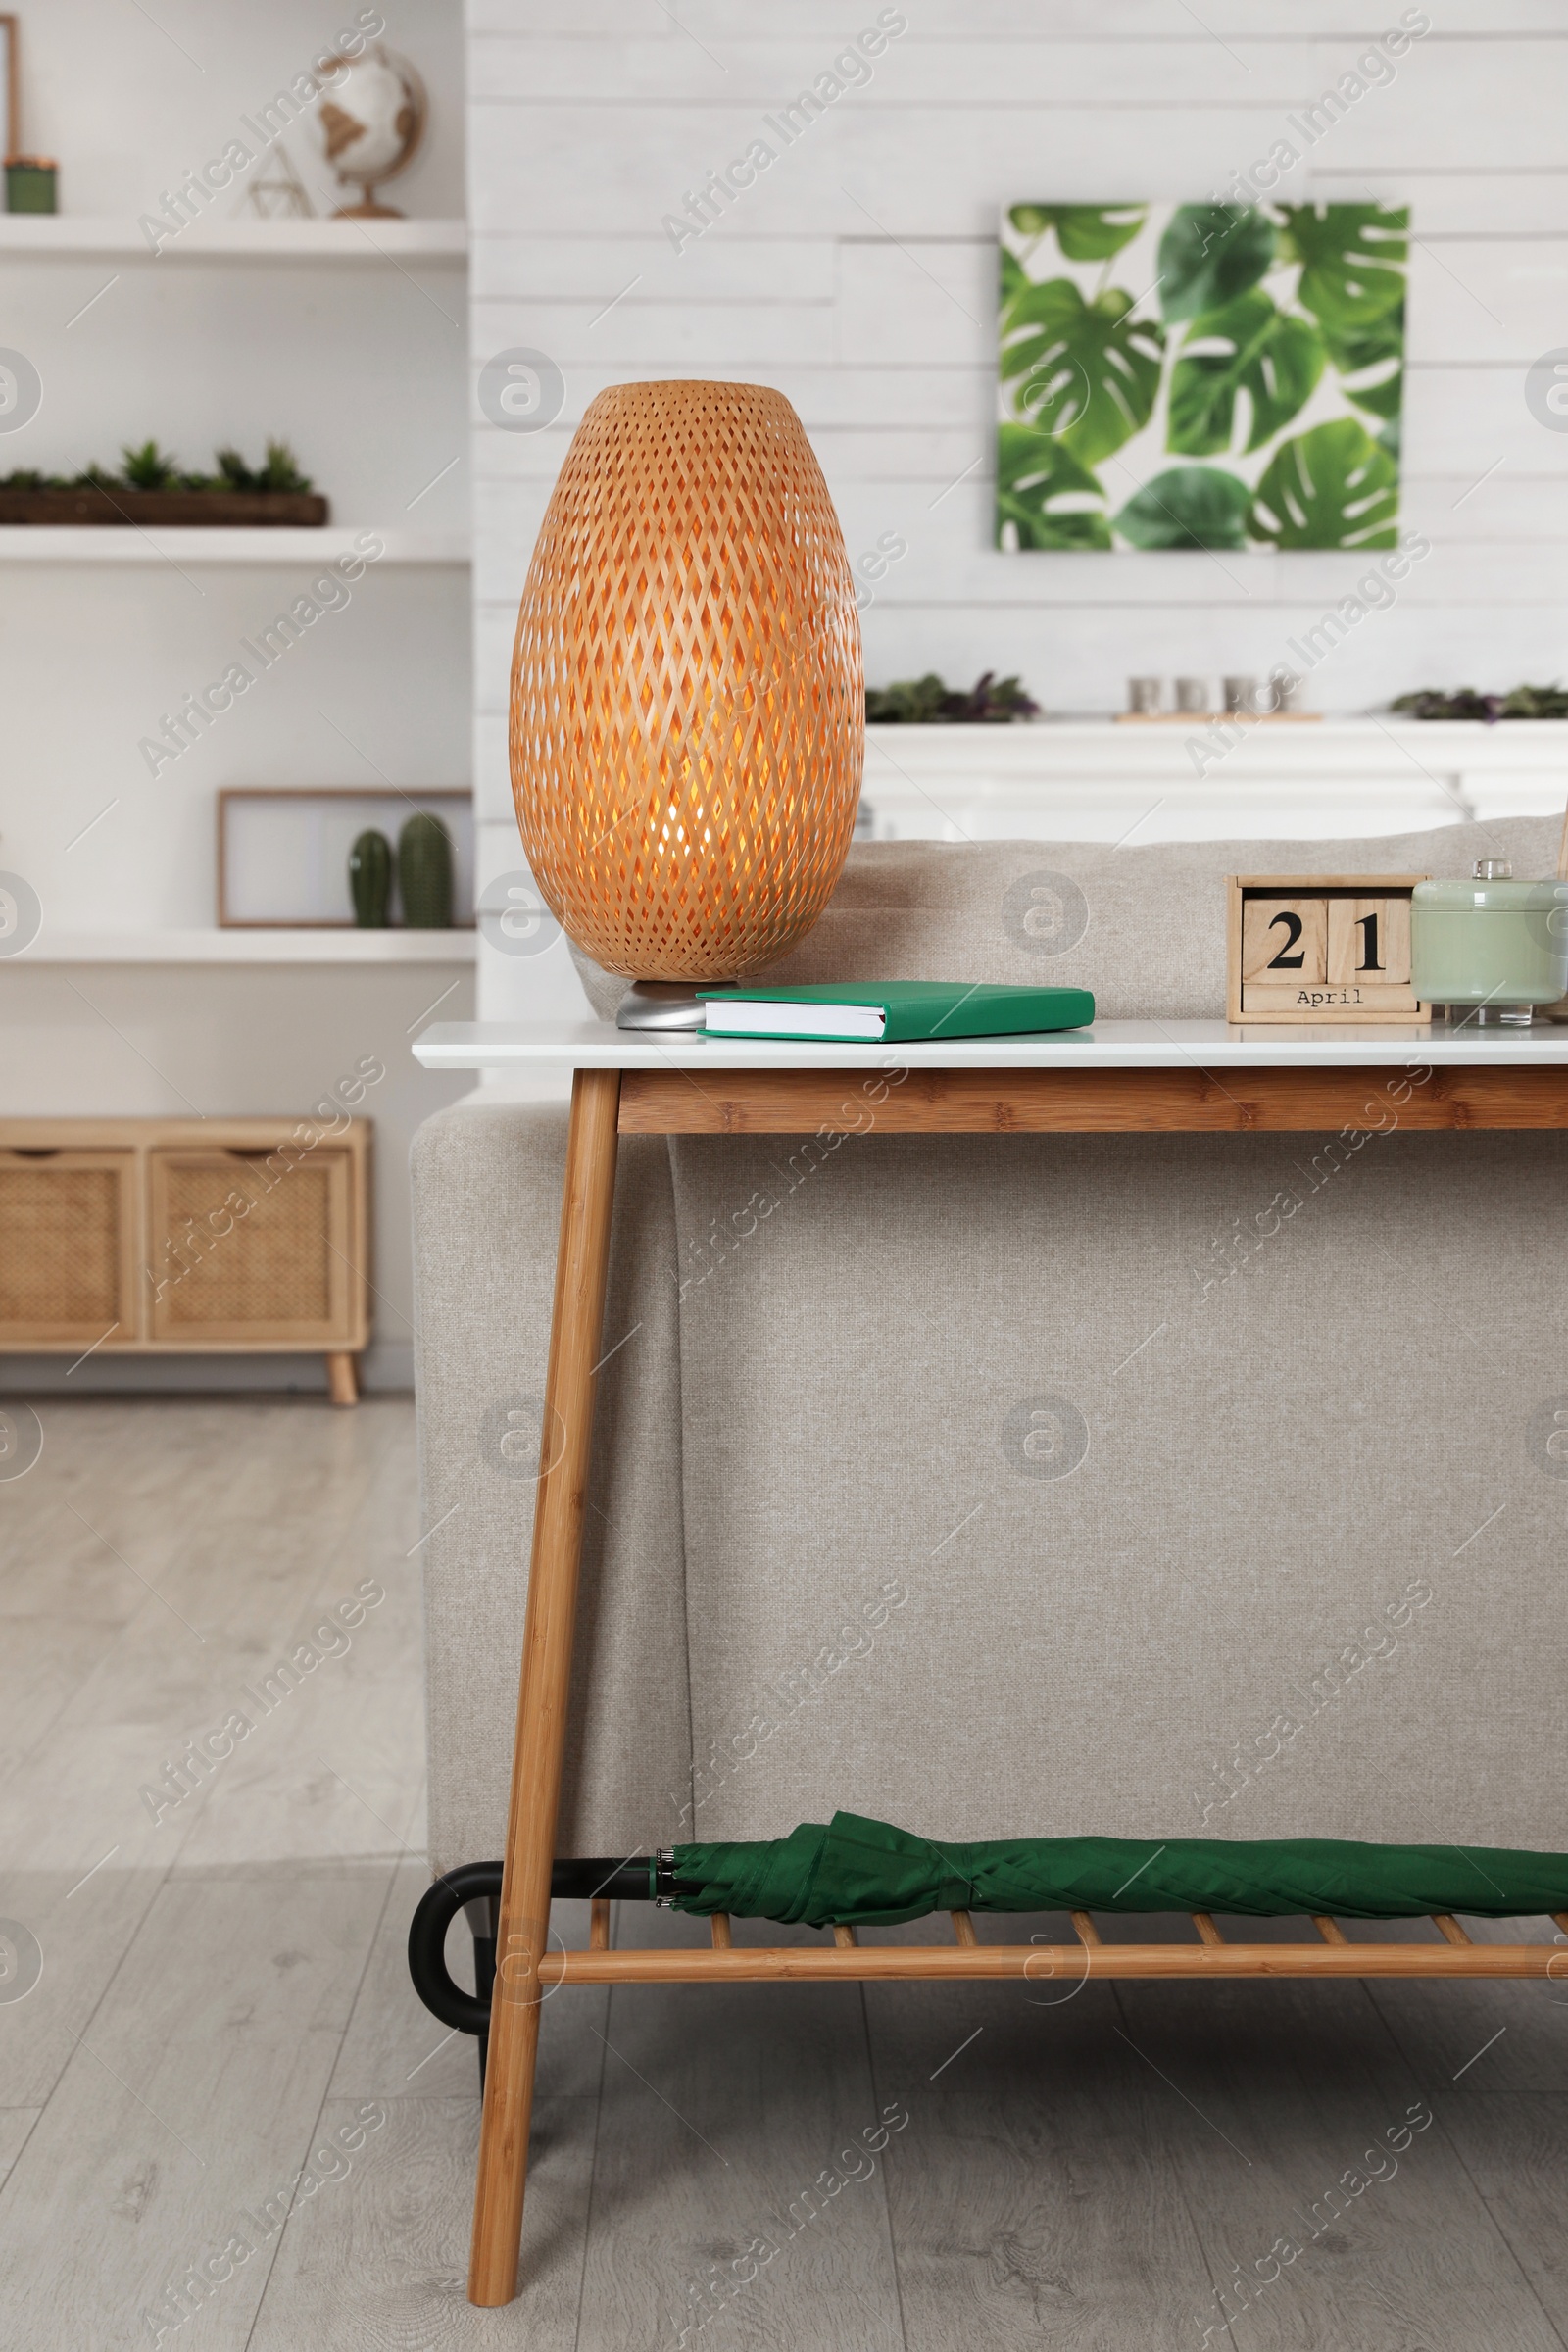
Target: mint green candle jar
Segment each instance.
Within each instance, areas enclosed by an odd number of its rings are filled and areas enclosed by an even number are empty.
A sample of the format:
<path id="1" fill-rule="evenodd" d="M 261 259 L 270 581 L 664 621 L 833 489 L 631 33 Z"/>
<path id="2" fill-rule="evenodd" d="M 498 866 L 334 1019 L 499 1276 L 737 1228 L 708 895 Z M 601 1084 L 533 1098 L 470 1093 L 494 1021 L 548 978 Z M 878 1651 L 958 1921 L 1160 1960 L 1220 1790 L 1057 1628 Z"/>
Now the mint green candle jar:
<path id="1" fill-rule="evenodd" d="M 1425 881 L 1413 888 L 1411 923 L 1412 982 L 1417 999 L 1449 1008 L 1449 1019 L 1482 1024 L 1529 1025 L 1535 1005 L 1554 1003 L 1568 991 L 1568 881 L 1513 881 L 1507 861 L 1480 860 L 1469 881 Z"/>

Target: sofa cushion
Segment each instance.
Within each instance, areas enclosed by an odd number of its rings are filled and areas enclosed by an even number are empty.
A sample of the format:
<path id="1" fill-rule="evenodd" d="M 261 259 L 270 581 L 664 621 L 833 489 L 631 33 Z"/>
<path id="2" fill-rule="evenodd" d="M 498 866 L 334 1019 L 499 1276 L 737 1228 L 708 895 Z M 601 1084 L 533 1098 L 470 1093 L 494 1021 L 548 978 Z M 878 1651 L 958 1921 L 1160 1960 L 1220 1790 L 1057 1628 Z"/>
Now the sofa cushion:
<path id="1" fill-rule="evenodd" d="M 565 1112 L 551 1105 L 466 1102 L 442 1110 L 419 1128 L 412 1154 L 416 1286 L 416 1372 L 418 1389 L 429 1774 L 428 1845 L 437 1872 L 503 1851 L 565 1153 Z M 589 1513 L 585 1533 L 560 1851 L 618 1853 L 667 1840 L 690 1782 L 673 1207 L 668 1152 L 662 1138 L 624 1137 L 620 1145 Z"/>
<path id="2" fill-rule="evenodd" d="M 1557 1724 L 1568 1663 L 1561 1559 L 1568 1394 L 1559 1206 L 1568 1178 L 1568 1135 L 1404 1133 L 1372 1135 L 676 1138 L 676 1223 L 711 1269 L 685 1290 L 680 1316 L 683 1514 L 695 1788 L 686 1839 L 776 1837 L 844 1808 L 943 1839 L 1032 1835 L 1320 1837 L 1561 1846 L 1568 1779 Z"/>
<path id="3" fill-rule="evenodd" d="M 1462 879 L 1479 857 L 1510 858 L 1519 877 L 1553 873 L 1561 821 L 1554 816 L 1510 818 L 1389 836 L 1308 841 L 1255 840 L 1182 842 L 1129 847 L 1027 841 L 963 845 L 922 842 L 855 846 L 832 898 L 814 929 L 766 975 L 771 984 L 923 979 L 1079 986 L 1091 990 L 1102 1018 L 1224 1018 L 1226 1004 L 1226 876 L 1235 873 L 1408 872 Z M 572 952 L 594 1012 L 612 1020 L 627 983 Z"/>

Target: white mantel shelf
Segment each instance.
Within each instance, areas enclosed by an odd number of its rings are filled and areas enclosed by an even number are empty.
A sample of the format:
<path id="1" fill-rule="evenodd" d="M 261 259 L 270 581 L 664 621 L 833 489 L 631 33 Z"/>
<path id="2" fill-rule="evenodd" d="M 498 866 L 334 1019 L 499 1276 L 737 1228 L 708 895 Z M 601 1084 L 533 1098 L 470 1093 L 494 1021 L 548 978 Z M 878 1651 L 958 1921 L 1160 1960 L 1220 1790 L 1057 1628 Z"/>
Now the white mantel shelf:
<path id="1" fill-rule="evenodd" d="M 1478 755 L 1527 762 L 1568 756 L 1568 720 L 1418 721 L 1399 714 L 1370 711 L 1282 723 L 1234 721 L 1217 714 L 1129 724 L 1110 716 L 1050 719 L 1004 724 L 870 724 L 866 730 L 867 752 L 897 760 L 901 745 L 971 765 L 977 759 L 1000 773 L 1034 767 L 1040 761 L 1093 755 L 1105 764 L 1163 763 L 1174 752 L 1196 772 L 1187 745 L 1214 741 L 1223 749 L 1223 765 L 1259 760 L 1310 770 L 1327 760 L 1337 762 L 1348 751 L 1394 764 Z M 1234 740 L 1225 748 L 1226 729 L 1234 730 Z"/>
<path id="2" fill-rule="evenodd" d="M 0 564 L 41 563 L 223 564 L 318 566 L 350 555 L 367 563 L 367 571 L 389 565 L 464 566 L 470 561 L 466 532 L 418 532 L 393 528 L 375 529 L 385 552 L 368 561 L 355 545 L 356 538 L 375 526 L 306 528 L 235 527 L 152 528 L 129 523 L 123 526 L 0 526 Z"/>
<path id="3" fill-rule="evenodd" d="M 467 226 L 464 220 L 212 219 L 198 218 L 153 250 L 136 218 L 0 214 L 0 254 L 50 257 L 122 257 L 167 265 L 177 260 L 289 259 L 390 266 L 413 260 L 462 261 L 467 254 Z"/>
<path id="4" fill-rule="evenodd" d="M 1561 812 L 1568 802 L 1568 721 L 1421 722 L 1378 714 L 1247 728 L 1227 739 L 1213 720 L 1134 726 L 1103 719 L 987 725 L 868 727 L 859 838 L 961 840 L 1038 839 L 1130 843 L 1256 837 L 1319 839 L 1420 831 L 1457 822 Z"/>
<path id="5" fill-rule="evenodd" d="M 468 963 L 475 959 L 475 930 L 216 928 L 136 933 L 52 934 L 46 929 L 30 947 L 10 958 L 14 966 L 48 964 L 284 964 Z"/>
<path id="6" fill-rule="evenodd" d="M 840 1069 L 873 1073 L 890 1069 L 1111 1068 L 1379 1067 L 1400 1065 L 1555 1066 L 1568 1064 L 1568 1027 L 1544 1026 L 1510 1035 L 1416 1024 L 1356 1027 L 1237 1027 L 1218 1020 L 1109 1020 L 1045 1037 L 957 1040 L 946 1044 L 852 1045 L 725 1038 L 642 1039 L 595 1020 L 571 1024 L 434 1023 L 413 1044 L 416 1056 L 428 1069 L 565 1071 L 598 1068 L 629 1070 Z"/>

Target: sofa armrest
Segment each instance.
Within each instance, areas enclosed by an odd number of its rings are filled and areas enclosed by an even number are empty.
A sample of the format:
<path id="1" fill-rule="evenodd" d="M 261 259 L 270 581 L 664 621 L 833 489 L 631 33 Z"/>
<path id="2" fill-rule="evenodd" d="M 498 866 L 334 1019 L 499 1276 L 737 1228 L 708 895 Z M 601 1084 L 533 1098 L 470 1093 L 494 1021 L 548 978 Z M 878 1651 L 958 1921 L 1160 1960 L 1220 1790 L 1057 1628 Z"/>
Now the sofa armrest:
<path id="1" fill-rule="evenodd" d="M 437 1113 L 416 1132 L 412 1152 L 416 1317 L 416 1348 L 425 1603 L 430 1852 L 435 1872 L 503 1852 L 565 1154 L 566 1111 L 537 1104 L 465 1104 Z M 675 1227 L 668 1149 L 661 1138 L 621 1140 L 574 1665 L 571 1724 L 557 1851 L 560 1855 L 645 1849 L 677 1837 L 691 1783 L 682 1521 Z"/>

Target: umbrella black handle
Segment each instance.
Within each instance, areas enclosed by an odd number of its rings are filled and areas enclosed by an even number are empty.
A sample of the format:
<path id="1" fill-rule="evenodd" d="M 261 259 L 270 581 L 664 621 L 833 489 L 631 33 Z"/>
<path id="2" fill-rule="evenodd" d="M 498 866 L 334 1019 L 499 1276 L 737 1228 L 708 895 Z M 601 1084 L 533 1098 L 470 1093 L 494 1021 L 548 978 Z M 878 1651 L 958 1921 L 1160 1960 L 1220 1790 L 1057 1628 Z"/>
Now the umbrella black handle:
<path id="1" fill-rule="evenodd" d="M 421 2001 L 443 2025 L 476 2036 L 487 2035 L 490 2012 L 489 1985 L 484 1985 L 483 1996 L 466 1993 L 452 1978 L 445 1959 L 445 1937 L 454 1916 L 470 1900 L 500 1897 L 503 1868 L 500 1861 L 462 1864 L 434 1882 L 421 1897 L 411 1920 L 407 1958 L 413 1984 Z"/>
<path id="2" fill-rule="evenodd" d="M 500 1898 L 504 1866 L 499 1860 L 459 1865 L 432 1884 L 416 1906 L 409 1933 L 408 1955 L 411 1980 L 422 2003 L 445 2025 L 471 2035 L 486 2036 L 490 2018 L 490 1986 L 494 1966 L 494 1939 L 475 1936 L 478 1992 L 466 1994 L 452 1978 L 445 1959 L 445 1938 L 454 1916 L 469 1901 Z M 603 1897 L 639 1900 L 667 1899 L 674 1883 L 666 1856 L 556 1861 L 552 1869 L 552 1899 Z"/>

